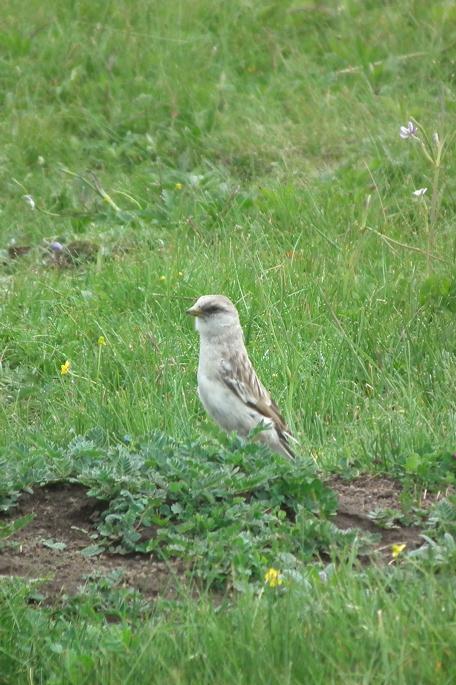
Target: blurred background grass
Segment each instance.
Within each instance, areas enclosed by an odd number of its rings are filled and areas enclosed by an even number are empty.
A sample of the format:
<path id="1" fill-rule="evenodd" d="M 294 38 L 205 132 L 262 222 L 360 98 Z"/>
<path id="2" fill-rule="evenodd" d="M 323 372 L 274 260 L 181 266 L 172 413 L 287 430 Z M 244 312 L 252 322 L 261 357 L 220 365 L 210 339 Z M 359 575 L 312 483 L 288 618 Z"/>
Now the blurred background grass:
<path id="1" fill-rule="evenodd" d="M 219 434 L 205 418 L 196 396 L 197 338 L 183 313 L 189 302 L 202 293 L 223 292 L 237 301 L 253 361 L 302 443 L 302 449 L 327 468 L 375 467 L 396 471 L 413 455 L 435 455 L 455 447 L 454 381 L 456 372 L 455 171 L 454 151 L 456 9 L 453 2 L 315 2 L 240 0 L 230 3 L 203 0 L 43 3 L 5 0 L 0 38 L 1 58 L 0 182 L 2 267 L 0 271 L 1 439 L 6 448 L 13 442 L 67 441 L 70 436 L 99 426 L 112 441 L 158 428 L 178 438 Z M 399 139 L 399 126 L 412 117 L 447 140 L 440 210 L 430 270 L 421 251 L 427 249 L 423 203 L 413 200 L 413 190 L 432 185 L 432 174 L 415 143 Z M 55 239 L 67 246 L 83 240 L 86 250 L 70 266 L 53 258 L 47 245 Z M 119 209 L 106 202 L 84 180 L 100 184 Z M 31 247 L 27 255 L 12 259 L 8 247 Z M 71 373 L 61 377 L 60 365 L 70 359 Z M 24 200 L 25 193 L 34 197 L 35 211 Z M 410 247 L 388 242 L 373 230 Z M 97 346 L 100 334 L 108 345 Z"/>

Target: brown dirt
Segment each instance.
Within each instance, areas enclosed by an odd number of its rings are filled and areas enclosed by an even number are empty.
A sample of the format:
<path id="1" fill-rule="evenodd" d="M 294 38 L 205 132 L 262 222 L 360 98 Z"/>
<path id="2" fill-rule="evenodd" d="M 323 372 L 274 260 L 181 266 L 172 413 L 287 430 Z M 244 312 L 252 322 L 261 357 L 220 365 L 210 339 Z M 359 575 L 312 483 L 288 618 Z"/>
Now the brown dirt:
<path id="1" fill-rule="evenodd" d="M 158 595 L 171 597 L 175 595 L 185 570 L 184 563 L 177 561 L 164 563 L 146 555 L 122 555 L 105 553 L 92 557 L 83 556 L 80 551 L 95 542 L 91 537 L 95 529 L 95 524 L 103 509 L 103 503 L 87 496 L 85 488 L 74 484 L 58 484 L 38 489 L 32 495 L 24 494 L 13 514 L 14 519 L 25 514 L 34 513 L 34 520 L 9 539 L 0 550 L 0 576 L 16 576 L 45 579 L 39 590 L 55 603 L 62 595 L 73 595 L 82 591 L 87 580 L 105 575 L 115 570 L 122 570 L 122 582 L 124 586 L 139 589 L 148 599 Z M 370 511 L 384 508 L 400 509 L 400 485 L 394 481 L 386 478 L 373 476 L 362 476 L 348 482 L 335 475 L 327 483 L 338 493 L 339 507 L 333 522 L 341 529 L 356 528 L 379 535 L 379 541 L 376 547 L 384 561 L 391 558 L 391 544 L 396 543 L 406 543 L 409 550 L 422 544 L 419 527 L 390 529 L 386 530 L 379 527 L 367 516 Z M 42 542 L 46 540 L 65 543 L 65 549 L 60 551 L 46 547 Z"/>
<path id="2" fill-rule="evenodd" d="M 94 524 L 103 509 L 103 503 L 87 496 L 85 487 L 69 484 L 60 484 L 39 489 L 32 495 L 23 494 L 19 506 L 14 512 L 14 519 L 25 514 L 34 513 L 34 520 L 11 537 L 0 553 L 0 575 L 45 579 L 39 591 L 55 600 L 63 594 L 73 595 L 83 590 L 85 583 L 92 578 L 106 575 L 115 570 L 122 570 L 122 585 L 139 589 L 148 599 L 158 595 L 173 596 L 179 583 L 178 577 L 185 570 L 181 562 L 160 562 L 147 555 L 122 555 L 105 553 L 91 557 L 82 556 L 81 550 L 95 542 L 90 536 L 94 531 Z M 42 543 L 46 540 L 66 543 L 66 548 L 62 551 L 51 549 Z"/>
<path id="3" fill-rule="evenodd" d="M 339 501 L 338 510 L 333 522 L 341 529 L 357 528 L 367 532 L 379 535 L 379 540 L 374 548 L 384 559 L 391 559 L 391 545 L 396 544 L 406 544 L 409 551 L 422 545 L 421 528 L 414 526 L 407 527 L 401 526 L 391 529 L 382 528 L 369 518 L 368 513 L 380 509 L 390 509 L 401 510 L 401 487 L 399 483 L 389 478 L 378 476 L 364 475 L 350 481 L 345 481 L 339 476 L 334 476 L 326 482 L 337 493 Z M 436 495 L 428 495 L 419 502 L 421 508 L 428 508 L 444 495 L 440 493 Z"/>

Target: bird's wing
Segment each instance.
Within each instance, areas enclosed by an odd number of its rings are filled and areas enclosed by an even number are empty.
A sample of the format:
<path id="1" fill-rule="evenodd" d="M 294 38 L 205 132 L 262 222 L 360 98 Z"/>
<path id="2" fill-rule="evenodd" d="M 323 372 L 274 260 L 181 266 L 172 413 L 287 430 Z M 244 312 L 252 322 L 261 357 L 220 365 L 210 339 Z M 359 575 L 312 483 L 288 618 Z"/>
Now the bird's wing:
<path id="1" fill-rule="evenodd" d="M 287 438 L 292 438 L 288 428 L 276 404 L 266 389 L 259 380 L 249 359 L 245 354 L 236 354 L 227 359 L 223 359 L 220 364 L 220 371 L 221 379 L 226 385 L 245 405 L 254 409 L 266 418 L 271 419 L 280 438 L 290 455 L 294 456 L 287 442 Z"/>

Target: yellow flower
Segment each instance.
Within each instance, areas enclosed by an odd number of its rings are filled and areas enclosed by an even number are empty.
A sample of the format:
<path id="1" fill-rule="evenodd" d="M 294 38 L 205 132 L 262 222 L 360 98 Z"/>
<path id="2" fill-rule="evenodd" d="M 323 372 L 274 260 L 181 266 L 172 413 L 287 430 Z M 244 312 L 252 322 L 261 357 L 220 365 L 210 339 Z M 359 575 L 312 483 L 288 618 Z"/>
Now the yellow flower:
<path id="1" fill-rule="evenodd" d="M 179 277 L 182 277 L 183 276 L 183 272 L 181 271 L 179 271 L 178 274 Z"/>
<path id="2" fill-rule="evenodd" d="M 177 190 L 181 190 L 183 188 L 183 184 L 179 182 L 178 181 L 175 185 L 175 189 Z"/>
<path id="3" fill-rule="evenodd" d="M 105 338 L 102 334 L 101 336 L 99 336 L 97 343 L 100 347 L 102 346 L 106 346 L 107 343 Z"/>
<path id="4" fill-rule="evenodd" d="M 66 360 L 65 363 L 60 366 L 60 371 L 61 375 L 65 375 L 69 373 L 71 369 L 71 362 L 68 360 Z"/>
<path id="5" fill-rule="evenodd" d="M 166 276 L 162 275 L 159 278 L 159 280 L 163 282 L 164 281 L 166 280 Z"/>
<path id="6" fill-rule="evenodd" d="M 279 570 L 272 567 L 267 570 L 264 576 L 264 581 L 269 587 L 274 588 L 283 584 L 283 579 L 281 575 Z"/>
<path id="7" fill-rule="evenodd" d="M 406 546 L 406 544 L 398 544 L 396 543 L 392 545 L 392 557 L 393 559 L 397 559 L 400 554 L 405 550 Z"/>

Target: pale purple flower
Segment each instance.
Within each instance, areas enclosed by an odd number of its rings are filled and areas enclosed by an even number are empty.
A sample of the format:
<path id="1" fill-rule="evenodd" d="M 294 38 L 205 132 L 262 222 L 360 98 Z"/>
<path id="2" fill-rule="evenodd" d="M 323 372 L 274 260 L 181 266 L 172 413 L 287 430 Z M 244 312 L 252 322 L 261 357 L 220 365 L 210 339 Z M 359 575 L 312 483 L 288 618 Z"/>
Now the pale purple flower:
<path id="1" fill-rule="evenodd" d="M 62 252 L 64 249 L 64 247 L 60 242 L 56 241 L 52 241 L 49 245 L 50 248 L 53 252 L 58 253 Z"/>
<path id="2" fill-rule="evenodd" d="M 32 210 L 34 210 L 36 205 L 35 206 L 35 202 L 32 196 L 30 195 L 24 195 L 23 198 L 27 205 L 28 204 L 30 206 Z"/>
<path id="3" fill-rule="evenodd" d="M 409 121 L 407 125 L 408 126 L 401 126 L 400 129 L 400 137 L 403 139 L 408 139 L 414 137 L 418 137 L 416 136 L 417 132 L 417 128 L 413 122 Z"/>
<path id="4" fill-rule="evenodd" d="M 413 195 L 418 198 L 420 198 L 424 196 L 427 191 L 427 187 L 422 187 L 424 188 L 420 188 L 414 191 L 413 190 Z"/>

